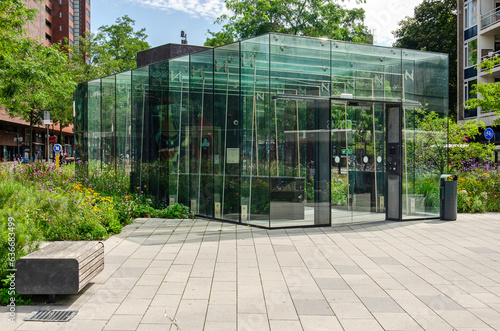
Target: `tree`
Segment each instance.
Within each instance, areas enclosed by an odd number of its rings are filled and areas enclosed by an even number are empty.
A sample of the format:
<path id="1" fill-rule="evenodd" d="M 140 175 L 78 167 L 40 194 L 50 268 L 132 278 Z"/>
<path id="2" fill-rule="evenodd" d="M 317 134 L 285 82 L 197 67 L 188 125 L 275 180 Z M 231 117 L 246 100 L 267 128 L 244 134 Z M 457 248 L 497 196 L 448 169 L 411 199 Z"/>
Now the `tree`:
<path id="1" fill-rule="evenodd" d="M 0 87 L 0 102 L 11 116 L 17 116 L 30 123 L 30 138 L 32 143 L 33 131 L 33 126 L 41 123 L 43 111 L 53 111 L 52 116 L 53 120 L 58 121 L 64 126 L 71 123 L 72 105 L 72 91 L 76 85 L 70 72 L 68 59 L 66 54 L 60 51 L 58 46 L 45 47 L 37 42 L 26 38 L 22 38 L 16 57 L 6 58 L 1 65 L 3 74 L 10 79 L 2 80 Z M 32 155 L 32 144 L 30 144 L 30 155 Z"/>
<path id="2" fill-rule="evenodd" d="M 464 103 L 466 108 L 474 108 L 481 107 L 483 112 L 488 111 L 494 111 L 499 117 L 500 115 L 500 82 L 492 83 L 485 83 L 481 82 L 473 86 L 472 92 L 479 97 L 470 99 Z M 500 57 L 497 57 L 491 60 L 486 60 L 481 63 L 480 67 L 489 73 L 493 72 L 491 70 L 500 63 Z M 496 125 L 500 125 L 500 117 L 494 121 Z"/>
<path id="3" fill-rule="evenodd" d="M 414 17 L 407 17 L 399 22 L 400 28 L 392 33 L 396 39 L 394 46 L 404 48 L 436 52 L 440 52 L 449 54 L 449 101 L 450 117 L 456 118 L 457 82 L 457 12 L 457 0 L 425 0 L 414 9 Z"/>
<path id="4" fill-rule="evenodd" d="M 136 68 L 136 62 L 137 52 L 148 49 L 150 47 L 146 40 L 147 36 L 144 27 L 138 31 L 134 31 L 135 21 L 126 15 L 116 20 L 116 24 L 109 26 L 106 25 L 99 27 L 97 34 L 89 34 L 84 38 L 80 38 L 79 45 L 73 45 L 70 49 L 71 53 L 76 54 L 72 58 L 75 69 L 75 73 L 78 82 L 86 81 L 131 69 Z"/>
<path id="5" fill-rule="evenodd" d="M 36 16 L 36 10 L 26 9 L 23 0 L 4 0 L 0 4 L 0 105 L 5 107 L 10 116 L 18 116 L 30 123 L 30 138 L 32 142 L 33 136 L 33 125 L 40 124 L 43 111 L 48 110 L 54 110 L 53 119 L 64 125 L 71 123 L 72 103 L 72 92 L 75 85 L 69 69 L 69 63 L 67 55 L 61 52 L 59 46 L 46 47 L 42 45 L 38 41 L 23 37 L 25 24 Z M 32 143 L 30 144 L 30 155 L 32 155 Z"/>
<path id="6" fill-rule="evenodd" d="M 205 46 L 219 46 L 239 40 L 270 32 L 316 37 L 323 37 L 340 40 L 358 42 L 368 42 L 369 29 L 364 25 L 364 10 L 360 8 L 354 9 L 346 9 L 335 0 L 289 0 L 285 1 L 269 0 L 226 0 L 226 8 L 234 14 L 232 16 L 224 15 L 220 16 L 214 23 L 219 24 L 226 22 L 223 26 L 221 31 L 217 32 L 207 31 L 212 36 L 206 39 Z"/>
<path id="7" fill-rule="evenodd" d="M 485 128 L 484 123 L 476 120 L 464 122 L 458 125 L 456 121 L 449 118 L 444 118 L 433 112 L 418 111 L 419 116 L 416 120 L 415 143 L 415 159 L 418 166 L 437 170 L 441 174 L 446 172 L 448 164 L 452 171 L 461 169 L 463 162 L 472 159 L 483 160 L 483 161 L 491 159 L 495 145 L 491 144 L 484 144 L 473 141 L 474 137 L 480 135 L 480 130 Z"/>

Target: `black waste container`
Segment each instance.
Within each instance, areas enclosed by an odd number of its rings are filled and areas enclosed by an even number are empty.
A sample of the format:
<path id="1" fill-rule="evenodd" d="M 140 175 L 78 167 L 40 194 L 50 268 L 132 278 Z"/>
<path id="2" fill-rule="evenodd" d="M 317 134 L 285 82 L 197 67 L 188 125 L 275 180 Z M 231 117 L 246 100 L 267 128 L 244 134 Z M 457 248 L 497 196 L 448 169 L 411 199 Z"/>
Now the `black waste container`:
<path id="1" fill-rule="evenodd" d="M 440 220 L 456 220 L 457 216 L 457 175 L 452 175 L 442 174 L 440 180 Z"/>

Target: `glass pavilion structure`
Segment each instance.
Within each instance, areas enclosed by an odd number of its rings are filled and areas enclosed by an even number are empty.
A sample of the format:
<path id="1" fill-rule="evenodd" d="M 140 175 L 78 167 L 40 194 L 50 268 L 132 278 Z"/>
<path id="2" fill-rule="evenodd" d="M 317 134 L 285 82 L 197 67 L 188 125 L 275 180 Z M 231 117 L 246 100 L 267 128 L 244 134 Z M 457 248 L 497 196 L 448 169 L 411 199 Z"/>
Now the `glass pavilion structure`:
<path id="1" fill-rule="evenodd" d="M 423 153 L 441 153 L 435 146 L 422 143 L 429 135 L 446 144 L 446 128 L 423 133 L 418 124 L 423 114 L 432 111 L 443 117 L 448 114 L 448 56 L 443 54 L 276 34 L 267 34 L 258 37 L 172 59 L 80 84 L 75 92 L 75 146 L 78 172 L 83 174 L 105 166 L 114 170 L 117 175 L 129 179 L 131 191 L 151 195 L 170 204 L 179 202 L 188 206 L 199 216 L 271 228 L 341 224 L 387 220 L 434 218 L 439 216 L 439 202 L 433 192 L 438 192 L 439 181 L 427 181 L 430 188 L 422 190 L 421 183 L 434 173 L 436 178 L 442 170 L 422 160 Z"/>

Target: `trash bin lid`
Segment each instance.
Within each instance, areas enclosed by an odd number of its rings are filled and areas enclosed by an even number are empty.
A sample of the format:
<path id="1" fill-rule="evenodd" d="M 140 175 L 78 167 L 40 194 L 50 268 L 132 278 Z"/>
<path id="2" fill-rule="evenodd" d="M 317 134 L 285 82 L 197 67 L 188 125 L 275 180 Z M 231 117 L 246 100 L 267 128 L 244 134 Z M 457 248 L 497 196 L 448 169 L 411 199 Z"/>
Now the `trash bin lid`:
<path id="1" fill-rule="evenodd" d="M 441 181 L 450 181 L 457 180 L 457 176 L 456 175 L 442 174 L 440 178 L 441 178 Z"/>

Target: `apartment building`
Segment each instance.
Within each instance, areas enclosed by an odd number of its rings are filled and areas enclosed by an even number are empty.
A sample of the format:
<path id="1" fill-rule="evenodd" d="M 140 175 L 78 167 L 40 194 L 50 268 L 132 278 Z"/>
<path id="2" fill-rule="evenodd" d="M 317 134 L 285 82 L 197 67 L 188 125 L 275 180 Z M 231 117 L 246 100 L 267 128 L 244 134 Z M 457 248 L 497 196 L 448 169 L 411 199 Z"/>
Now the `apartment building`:
<path id="1" fill-rule="evenodd" d="M 493 125 L 493 121 L 497 118 L 494 113 L 488 110 L 480 109 L 464 109 L 463 103 L 469 99 L 477 97 L 472 92 L 472 86 L 480 82 L 491 83 L 500 81 L 500 66 L 495 67 L 490 74 L 479 67 L 480 63 L 485 60 L 492 59 L 500 55 L 500 0 L 458 0 L 458 43 L 459 47 L 458 60 L 458 79 L 459 83 L 458 100 L 458 120 L 463 121 L 471 119 L 477 119 L 482 121 L 488 126 Z"/>
<path id="2" fill-rule="evenodd" d="M 78 43 L 78 37 L 83 36 L 91 30 L 91 23 L 90 0 L 46 0 L 41 3 L 30 1 L 26 2 L 27 7 L 38 9 L 39 14 L 33 23 L 30 23 L 27 28 L 29 36 L 35 39 L 41 39 L 48 46 L 57 43 L 65 44 L 67 38 L 67 43 L 71 44 Z"/>

